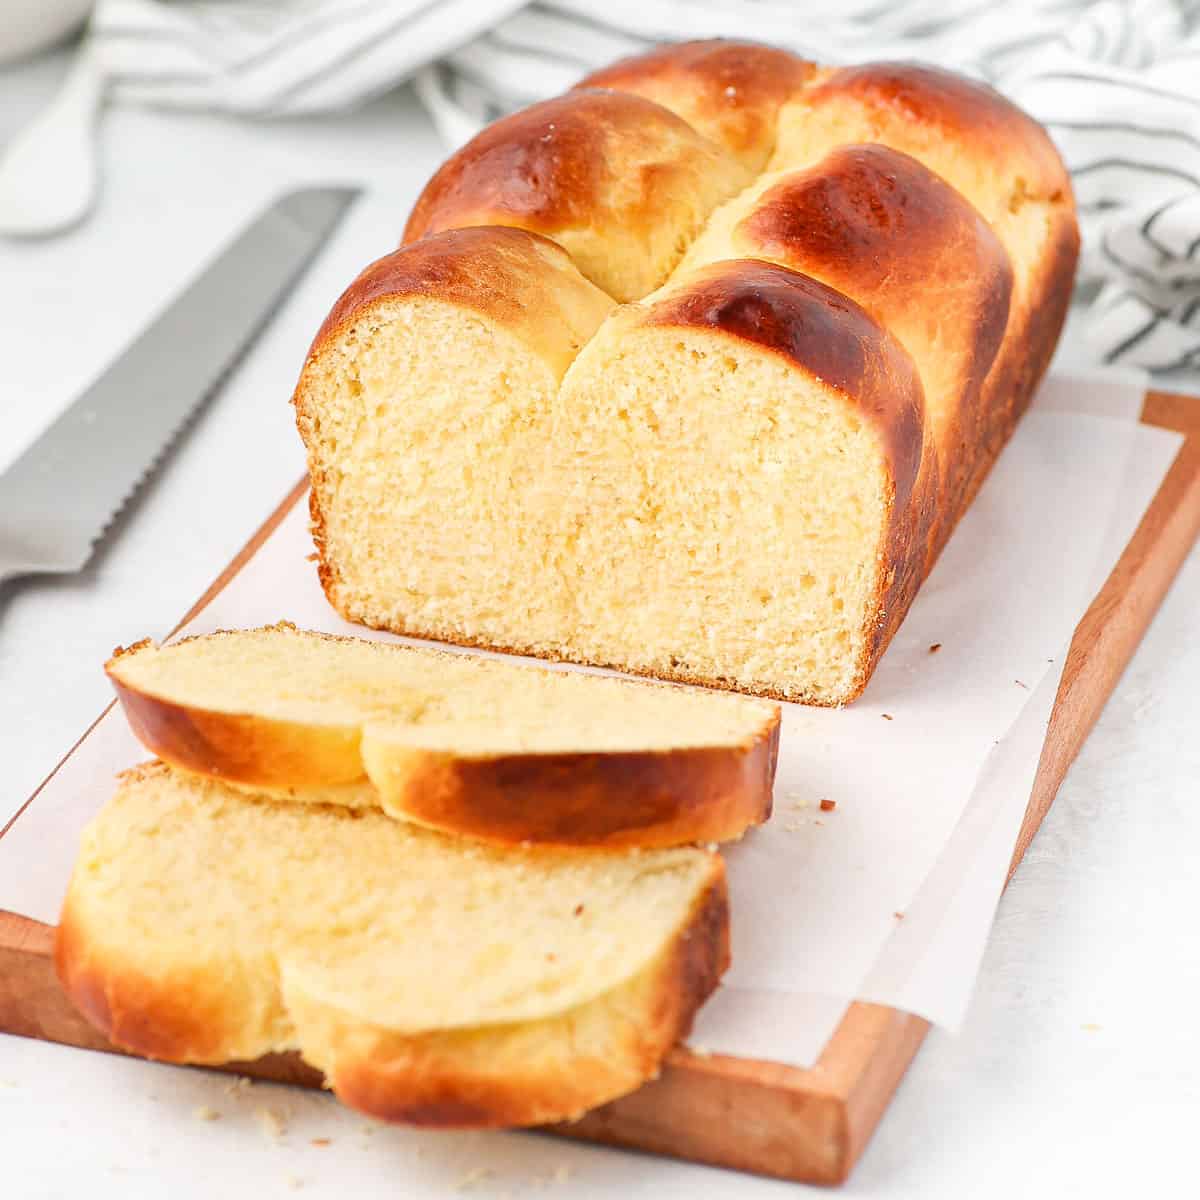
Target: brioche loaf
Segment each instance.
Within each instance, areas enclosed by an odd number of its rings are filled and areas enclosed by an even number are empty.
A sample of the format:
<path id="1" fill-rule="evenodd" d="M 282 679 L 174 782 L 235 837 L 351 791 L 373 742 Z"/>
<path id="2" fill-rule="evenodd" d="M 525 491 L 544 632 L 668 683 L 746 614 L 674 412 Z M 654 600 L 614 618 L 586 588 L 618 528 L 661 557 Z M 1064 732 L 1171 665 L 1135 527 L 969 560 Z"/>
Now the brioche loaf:
<path id="1" fill-rule="evenodd" d="M 332 603 L 347 618 L 380 628 L 822 704 L 843 704 L 859 695 L 922 582 L 1026 406 L 1054 348 L 1068 305 L 1079 241 L 1069 179 L 1045 131 L 991 89 L 938 69 L 902 63 L 821 69 L 780 51 L 738 43 L 695 43 L 624 61 L 557 100 L 497 123 L 447 161 L 416 205 L 403 249 L 367 269 L 373 286 L 353 285 L 315 340 L 294 397 L 313 482 L 311 501 L 322 581 Z M 503 289 L 486 282 L 454 291 L 424 279 L 429 258 L 461 259 L 463 273 L 505 225 L 522 225 L 561 244 L 580 272 L 626 305 L 602 312 L 556 383 L 529 389 L 505 357 L 512 327 Z M 524 321 L 559 323 L 560 294 L 584 284 L 563 260 Z M 448 350 L 467 312 L 479 339 L 466 351 Z M 702 190 L 692 167 L 732 161 L 746 184 L 723 166 Z M 469 248 L 450 227 L 489 221 Z M 670 176 L 669 197 L 647 201 L 658 179 Z M 356 373 L 360 360 L 381 364 L 369 382 Z"/>
<path id="2" fill-rule="evenodd" d="M 656 846 L 733 839 L 770 816 L 780 711 L 768 702 L 436 651 L 307 633 L 285 625 L 192 638 L 160 648 L 145 641 L 115 655 L 106 668 L 135 734 L 149 750 L 175 767 L 298 802 L 382 807 L 388 814 L 439 829 L 500 842 Z"/>
<path id="3" fill-rule="evenodd" d="M 690 848 L 634 852 L 493 848 L 420 829 L 377 812 L 275 803 L 151 763 L 126 773 L 113 799 L 86 829 L 57 934 L 56 963 L 63 986 L 80 1010 L 119 1047 L 171 1062 L 219 1064 L 294 1049 L 319 1069 L 343 1102 L 381 1119 L 427 1126 L 489 1127 L 561 1121 L 633 1089 L 654 1074 L 728 964 L 728 926 L 723 866 L 719 856 Z"/>

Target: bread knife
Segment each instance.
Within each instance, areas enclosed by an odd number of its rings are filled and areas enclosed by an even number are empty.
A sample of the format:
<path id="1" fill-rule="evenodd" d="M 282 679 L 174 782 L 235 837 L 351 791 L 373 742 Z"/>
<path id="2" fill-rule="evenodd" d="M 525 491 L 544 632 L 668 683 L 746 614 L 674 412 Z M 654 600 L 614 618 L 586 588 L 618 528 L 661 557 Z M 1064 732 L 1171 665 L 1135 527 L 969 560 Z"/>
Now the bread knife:
<path id="1" fill-rule="evenodd" d="M 174 439 L 265 326 L 284 294 L 319 250 L 359 192 L 354 188 L 326 187 L 298 190 L 284 195 L 252 221 L 0 477 L 0 579 L 37 572 L 69 573 L 83 568 L 95 543 Z"/>

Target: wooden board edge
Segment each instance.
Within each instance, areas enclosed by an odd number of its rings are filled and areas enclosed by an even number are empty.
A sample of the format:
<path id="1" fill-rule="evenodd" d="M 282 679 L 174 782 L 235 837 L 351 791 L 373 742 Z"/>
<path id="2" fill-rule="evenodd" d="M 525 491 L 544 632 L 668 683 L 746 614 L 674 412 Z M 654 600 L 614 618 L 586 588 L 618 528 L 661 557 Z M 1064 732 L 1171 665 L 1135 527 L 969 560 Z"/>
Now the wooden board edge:
<path id="1" fill-rule="evenodd" d="M 815 1065 L 807 1069 L 721 1055 L 699 1056 L 682 1047 L 672 1052 L 658 1080 L 553 1132 L 798 1181 L 836 1184 L 848 1178 L 930 1028 L 922 1018 L 877 1005 L 853 1002 Z M 1121 559 L 1081 621 L 1071 647 L 1029 805 L 1009 870 L 1010 879 L 1050 806 L 1062 780 L 1141 639 L 1200 530 L 1200 399 L 1153 392 L 1147 394 L 1142 420 L 1189 435 Z M 53 927 L 0 910 L 0 1031 L 119 1053 L 76 1013 L 59 986 L 53 965 Z M 230 581 L 297 502 L 307 483 L 302 480 L 178 625 L 185 625 Z M 290 1054 L 224 1068 L 263 1079 L 315 1087 L 320 1076 Z"/>
<path id="2" fill-rule="evenodd" d="M 702 1056 L 681 1047 L 673 1051 L 658 1078 L 632 1094 L 588 1113 L 582 1120 L 547 1130 L 559 1135 L 685 1157 L 699 1162 L 783 1178 L 832 1183 L 844 1178 L 848 1162 L 843 1099 L 833 1088 L 825 1091 L 797 1085 L 802 1072 L 785 1065 L 716 1055 Z M 125 1055 L 80 1015 L 59 984 L 54 962 L 55 927 L 0 909 L 0 1031 L 86 1049 Z M 309 1087 L 322 1086 L 322 1075 L 294 1054 L 277 1054 L 247 1063 L 232 1063 L 216 1069 L 258 1079 Z M 705 1130 L 722 1129 L 722 1141 L 715 1143 Z M 678 1119 L 664 1123 L 663 1112 L 676 1115 Z M 779 1130 L 787 1128 L 792 1136 L 781 1138 Z"/>

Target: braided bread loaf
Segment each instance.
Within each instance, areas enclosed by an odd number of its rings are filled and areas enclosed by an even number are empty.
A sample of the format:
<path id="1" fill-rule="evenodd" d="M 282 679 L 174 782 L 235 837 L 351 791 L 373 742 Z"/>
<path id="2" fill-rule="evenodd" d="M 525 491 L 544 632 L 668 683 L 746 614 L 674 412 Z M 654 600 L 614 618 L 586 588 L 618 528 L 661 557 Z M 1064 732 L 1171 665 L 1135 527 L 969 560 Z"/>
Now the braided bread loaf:
<path id="1" fill-rule="evenodd" d="M 373 263 L 343 295 L 316 337 L 294 397 L 313 482 L 311 504 L 322 585 L 342 615 L 374 627 L 824 704 L 846 703 L 860 693 L 931 566 L 1024 410 L 1056 344 L 1071 292 L 1079 241 L 1069 178 L 1044 130 L 992 90 L 938 69 L 901 63 L 822 69 L 782 51 L 744 43 L 698 42 L 617 63 L 563 96 L 496 122 L 447 161 L 416 202 L 401 250 Z"/>

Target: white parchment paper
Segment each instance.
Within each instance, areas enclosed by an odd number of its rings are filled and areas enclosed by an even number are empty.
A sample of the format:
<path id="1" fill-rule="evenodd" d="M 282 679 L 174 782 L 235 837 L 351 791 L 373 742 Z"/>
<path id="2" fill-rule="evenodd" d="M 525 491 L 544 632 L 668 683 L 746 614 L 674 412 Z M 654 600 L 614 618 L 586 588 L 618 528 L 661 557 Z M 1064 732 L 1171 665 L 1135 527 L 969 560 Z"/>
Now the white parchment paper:
<path id="1" fill-rule="evenodd" d="M 1143 382 L 1133 373 L 1052 376 L 940 559 L 862 699 L 843 711 L 785 705 L 774 819 L 728 850 L 735 958 L 724 987 L 702 1012 L 693 1039 L 712 1050 L 803 1064 L 813 1062 L 850 1000 L 858 996 L 905 1008 L 953 1028 L 963 1015 L 1027 799 L 1064 656 L 1076 623 L 1122 549 L 1179 448 L 1179 435 L 1136 425 Z M 110 793 L 113 773 L 145 757 L 116 710 L 100 722 L 0 841 L 0 907 L 54 921 L 73 861 L 79 830 Z M 303 627 L 399 641 L 343 623 L 326 604 L 311 563 L 306 504 L 301 501 L 249 564 L 184 632 L 250 626 L 286 618 Z"/>

